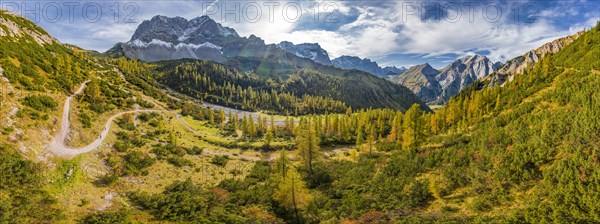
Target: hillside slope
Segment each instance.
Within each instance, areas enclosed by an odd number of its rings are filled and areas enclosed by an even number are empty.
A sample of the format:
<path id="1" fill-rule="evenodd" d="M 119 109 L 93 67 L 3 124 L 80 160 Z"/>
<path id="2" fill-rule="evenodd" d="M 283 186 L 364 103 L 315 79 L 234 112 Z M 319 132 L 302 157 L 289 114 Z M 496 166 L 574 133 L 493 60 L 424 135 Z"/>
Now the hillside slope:
<path id="1" fill-rule="evenodd" d="M 532 223 L 545 222 L 598 222 L 600 208 L 596 202 L 600 199 L 600 164 L 598 160 L 600 140 L 600 87 L 600 26 L 596 26 L 554 54 L 550 52 L 532 67 L 501 87 L 480 89 L 485 85 L 480 82 L 475 83 L 436 113 L 436 127 L 444 129 L 450 125 L 455 138 L 462 138 L 461 142 L 438 148 L 432 143 L 430 151 L 445 154 L 445 159 L 436 168 L 443 172 L 443 167 L 452 167 L 452 173 L 461 175 L 448 175 L 444 177 L 454 189 L 468 189 L 468 195 L 476 195 L 475 208 L 481 211 L 492 211 L 502 219 L 521 220 Z M 511 211 L 511 215 L 499 215 L 500 211 Z"/>

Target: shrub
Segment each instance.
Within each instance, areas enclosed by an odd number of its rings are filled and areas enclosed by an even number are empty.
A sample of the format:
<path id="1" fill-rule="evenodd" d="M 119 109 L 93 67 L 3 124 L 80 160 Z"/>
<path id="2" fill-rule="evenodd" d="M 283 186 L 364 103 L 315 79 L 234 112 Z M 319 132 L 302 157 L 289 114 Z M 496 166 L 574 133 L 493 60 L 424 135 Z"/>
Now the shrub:
<path id="1" fill-rule="evenodd" d="M 79 115 L 79 119 L 81 123 L 82 123 L 84 128 L 90 128 L 91 126 L 91 117 L 86 113 L 82 111 Z"/>
<path id="2" fill-rule="evenodd" d="M 58 105 L 58 104 L 55 100 L 50 97 L 46 95 L 29 95 L 31 96 L 26 96 L 23 100 L 23 104 L 32 108 L 39 111 L 48 111 L 56 109 Z"/>
<path id="3" fill-rule="evenodd" d="M 225 167 L 229 159 L 228 156 L 216 156 L 212 158 L 211 163 L 218 166 Z"/>
<path id="4" fill-rule="evenodd" d="M 194 164 L 190 160 L 180 157 L 172 156 L 167 159 L 167 160 L 169 163 L 177 167 L 189 166 L 193 166 Z"/>
<path id="5" fill-rule="evenodd" d="M 126 174 L 139 174 L 143 169 L 148 167 L 155 163 L 155 159 L 151 158 L 147 155 L 146 155 L 141 152 L 137 151 L 133 151 L 131 152 L 130 152 L 126 155 L 124 157 L 125 162 Z"/>
<path id="6" fill-rule="evenodd" d="M 197 146 L 195 146 L 192 148 L 186 149 L 187 154 L 192 155 L 201 155 L 203 153 L 203 149 Z"/>
<path id="7" fill-rule="evenodd" d="M 125 224 L 134 223 L 128 219 L 128 213 L 123 211 L 121 211 L 111 212 L 113 211 L 110 212 L 103 212 L 91 214 L 79 220 L 79 223 L 92 224 Z"/>

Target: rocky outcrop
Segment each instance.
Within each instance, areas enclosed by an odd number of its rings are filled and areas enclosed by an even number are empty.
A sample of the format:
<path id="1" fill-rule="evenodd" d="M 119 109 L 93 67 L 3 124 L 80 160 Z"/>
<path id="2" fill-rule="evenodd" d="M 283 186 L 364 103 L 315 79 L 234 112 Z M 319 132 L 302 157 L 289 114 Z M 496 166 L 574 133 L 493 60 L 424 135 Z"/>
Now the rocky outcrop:
<path id="1" fill-rule="evenodd" d="M 19 15 L 9 11 L 2 10 L 0 13 L 4 16 L 0 16 L 0 24 L 3 26 L 0 26 L 0 37 L 8 37 L 9 39 L 16 40 L 22 37 L 27 36 L 31 37 L 34 41 L 40 45 L 55 43 L 60 43 L 56 39 L 50 36 L 46 31 Z"/>

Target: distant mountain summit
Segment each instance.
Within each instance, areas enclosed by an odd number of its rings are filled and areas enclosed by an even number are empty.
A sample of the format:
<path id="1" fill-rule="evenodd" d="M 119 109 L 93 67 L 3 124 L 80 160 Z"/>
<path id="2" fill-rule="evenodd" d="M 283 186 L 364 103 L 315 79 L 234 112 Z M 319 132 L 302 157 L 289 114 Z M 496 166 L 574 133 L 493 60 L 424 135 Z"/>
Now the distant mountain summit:
<path id="1" fill-rule="evenodd" d="M 421 65 L 417 65 L 410 68 L 406 71 L 399 75 L 390 77 L 391 81 L 405 86 L 413 91 L 419 98 L 425 102 L 431 102 L 436 100 L 440 94 L 442 89 L 440 85 L 436 79 L 436 77 L 440 72 L 432 67 L 428 64 L 423 64 Z"/>
<path id="2" fill-rule="evenodd" d="M 386 77 L 390 75 L 396 75 L 408 70 L 404 67 L 398 68 L 394 66 L 380 67 L 377 63 L 366 58 L 362 59 L 358 57 L 352 56 L 342 56 L 332 60 L 333 65 L 339 68 L 348 69 L 354 69 L 370 73 L 377 76 L 382 77 Z"/>
<path id="3" fill-rule="evenodd" d="M 246 51 L 251 51 L 259 53 L 265 51 L 266 46 L 260 38 L 253 36 L 246 38 L 240 37 L 234 29 L 228 27 L 224 27 L 207 16 L 198 17 L 190 20 L 180 17 L 168 17 L 158 15 L 149 20 L 144 21 L 138 26 L 130 41 L 123 43 L 119 43 L 112 48 L 108 53 L 123 55 L 127 57 L 149 62 L 180 59 L 201 59 L 219 62 L 224 62 L 227 56 L 236 56 Z"/>
<path id="4" fill-rule="evenodd" d="M 240 37 L 233 28 L 224 27 L 207 16 L 198 17 L 190 20 L 180 17 L 168 17 L 158 15 L 149 20 L 143 21 L 133 35 L 130 41 L 139 40 L 147 43 L 155 40 L 159 40 L 172 43 L 196 43 L 219 38 L 231 36 L 234 37 Z"/>
<path id="5" fill-rule="evenodd" d="M 276 45 L 277 47 L 287 52 L 294 54 L 299 57 L 306 58 L 319 63 L 326 65 L 331 65 L 332 63 L 327 52 L 317 43 L 304 43 L 296 45 L 288 41 L 284 41 Z"/>

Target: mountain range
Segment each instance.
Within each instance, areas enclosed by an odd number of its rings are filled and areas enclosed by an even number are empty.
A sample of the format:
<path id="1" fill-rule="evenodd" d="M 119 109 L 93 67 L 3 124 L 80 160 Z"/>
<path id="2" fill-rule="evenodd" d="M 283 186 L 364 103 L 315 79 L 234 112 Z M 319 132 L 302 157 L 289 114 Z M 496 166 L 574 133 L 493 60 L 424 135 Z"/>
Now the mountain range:
<path id="1" fill-rule="evenodd" d="M 327 52 L 317 43 L 304 43 L 296 45 L 290 42 L 286 41 L 282 41 L 281 43 L 277 44 L 277 47 L 285 51 L 293 54 L 299 57 L 306 58 L 318 63 L 326 65 L 331 65 L 332 63 Z"/>
<path id="2" fill-rule="evenodd" d="M 143 21 L 138 27 L 130 40 L 124 43 L 118 43 L 106 53 L 120 55 L 148 62 L 154 62 L 166 60 L 187 59 L 194 59 L 209 60 L 221 63 L 233 57 L 262 57 L 271 54 L 278 54 L 272 51 L 280 50 L 301 58 L 305 58 L 324 65 L 334 65 L 339 68 L 348 69 L 357 69 L 381 77 L 401 73 L 407 68 L 385 67 L 381 67 L 375 62 L 368 59 L 362 59 L 352 56 L 344 56 L 331 60 L 328 53 L 317 43 L 308 43 L 294 44 L 288 41 L 283 41 L 276 45 L 265 44 L 263 40 L 255 36 L 245 37 L 240 37 L 234 29 L 225 27 L 206 16 L 198 17 L 190 20 L 180 17 L 155 16 L 151 19 Z"/>
<path id="3" fill-rule="evenodd" d="M 366 58 L 362 59 L 358 57 L 352 56 L 342 56 L 332 60 L 333 65 L 339 68 L 348 69 L 354 69 L 370 73 L 377 76 L 382 77 L 386 77 L 390 75 L 395 75 L 403 72 L 407 70 L 405 67 L 398 68 L 394 66 L 380 67 L 376 62 Z"/>
<path id="4" fill-rule="evenodd" d="M 390 80 L 394 82 L 408 87 L 424 101 L 429 104 L 443 104 L 448 101 L 451 97 L 457 94 L 463 89 L 475 81 L 483 78 L 497 70 L 502 64 L 498 62 L 494 63 L 485 56 L 477 55 L 469 55 L 456 60 L 440 70 L 439 71 L 433 68 L 428 64 L 419 65 L 411 67 L 408 71 L 395 76 L 390 76 Z"/>
<path id="5" fill-rule="evenodd" d="M 128 42 L 118 43 L 105 53 L 111 56 L 123 56 L 133 59 L 139 59 L 146 62 L 156 63 L 161 61 L 180 60 L 182 64 L 188 62 L 184 59 L 204 60 L 218 63 L 242 73 L 256 74 L 256 78 L 274 83 L 270 87 L 266 87 L 262 84 L 253 88 L 273 89 L 273 85 L 277 86 L 277 90 L 299 96 L 306 94 L 314 96 L 331 97 L 336 100 L 340 100 L 355 108 L 392 108 L 406 111 L 412 104 L 420 104 L 424 110 L 429 110 L 426 105 L 407 88 L 390 82 L 380 77 L 384 74 L 391 74 L 403 71 L 394 67 L 382 69 L 375 63 L 367 59 L 358 62 L 367 61 L 367 65 L 360 64 L 358 66 L 347 64 L 353 68 L 364 68 L 352 70 L 345 69 L 334 66 L 327 52 L 317 44 L 304 43 L 296 45 L 290 42 L 285 41 L 278 44 L 267 44 L 261 39 L 253 35 L 246 37 L 240 37 L 234 29 L 225 27 L 206 16 L 199 17 L 189 20 L 179 17 L 156 16 L 151 19 L 142 22 Z M 323 86 L 327 83 L 326 88 L 303 89 L 299 87 Z M 324 80 L 331 80 L 326 83 L 314 83 Z M 179 66 L 175 65 L 167 67 L 173 69 Z"/>
<path id="6" fill-rule="evenodd" d="M 317 43 L 307 43 L 295 44 L 284 40 L 278 44 L 267 44 L 260 38 L 253 35 L 241 38 L 233 28 L 225 27 L 206 16 L 199 17 L 189 20 L 179 17 L 156 16 L 149 20 L 142 22 L 128 42 L 117 44 L 106 53 L 110 55 L 124 56 L 149 62 L 155 62 L 168 60 L 191 59 L 207 60 L 224 64 L 243 72 L 253 72 L 264 78 L 284 81 L 297 71 L 304 69 L 316 70 L 324 74 L 338 76 L 346 72 L 341 69 L 352 69 L 390 80 L 392 82 L 408 88 L 424 102 L 431 105 L 445 104 L 449 99 L 477 80 L 489 81 L 490 86 L 501 85 L 507 80 L 512 80 L 515 74 L 520 74 L 547 54 L 556 52 L 565 45 L 573 41 L 579 34 L 557 40 L 509 61 L 505 64 L 494 62 L 482 55 L 469 55 L 456 60 L 439 70 L 434 69 L 428 64 L 414 66 L 409 69 L 394 66 L 382 67 L 370 59 L 351 56 L 342 56 L 331 60 L 328 53 Z M 356 84 L 369 86 L 389 85 L 372 79 L 362 79 L 370 82 Z M 366 96 L 353 96 L 374 100 L 369 94 L 384 96 L 389 95 L 385 93 L 375 93 L 364 88 Z M 387 106 L 379 104 L 391 102 L 383 99 L 380 103 L 368 104 L 376 107 Z"/>

